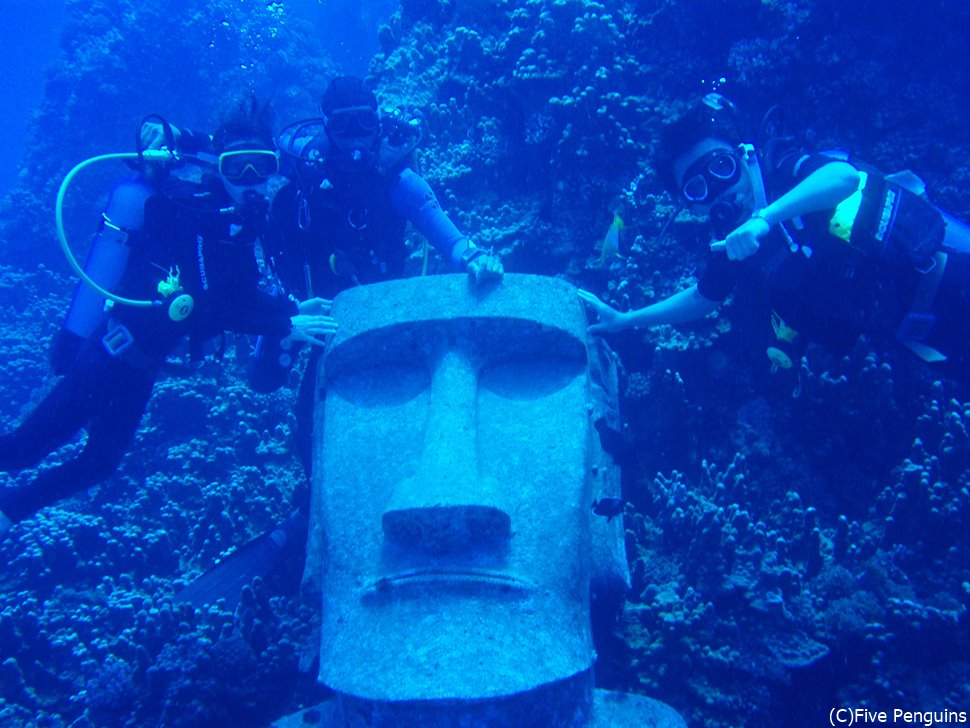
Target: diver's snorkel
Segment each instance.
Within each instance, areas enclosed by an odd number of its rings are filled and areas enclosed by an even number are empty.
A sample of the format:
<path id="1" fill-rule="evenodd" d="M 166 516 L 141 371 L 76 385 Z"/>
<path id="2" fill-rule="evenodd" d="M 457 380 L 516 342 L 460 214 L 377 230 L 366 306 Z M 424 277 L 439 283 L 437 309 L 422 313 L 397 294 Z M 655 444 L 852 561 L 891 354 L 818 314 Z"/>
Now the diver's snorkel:
<path id="1" fill-rule="evenodd" d="M 167 149 L 142 151 L 126 153 L 112 153 L 95 156 L 81 162 L 69 171 L 61 184 L 56 198 L 55 213 L 56 230 L 63 253 L 70 266 L 83 282 L 107 300 L 115 303 L 129 306 L 147 308 L 164 306 L 164 300 L 132 299 L 119 296 L 105 289 L 92 279 L 78 262 L 73 253 L 68 242 L 63 218 L 63 204 L 68 189 L 77 174 L 92 164 L 112 160 L 136 160 L 149 163 L 170 163 L 183 161 L 190 159 Z M 194 303 L 190 295 L 184 294 L 175 297 L 169 305 L 168 314 L 173 321 L 182 321 L 191 313 Z M 167 297 L 181 290 L 176 273 L 170 275 L 168 280 L 159 283 L 159 293 Z"/>
<path id="2" fill-rule="evenodd" d="M 743 162 L 752 185 L 752 191 L 755 205 L 755 209 L 761 209 L 767 205 L 767 201 L 766 190 L 762 173 L 755 149 L 752 144 L 742 143 L 738 147 Z"/>

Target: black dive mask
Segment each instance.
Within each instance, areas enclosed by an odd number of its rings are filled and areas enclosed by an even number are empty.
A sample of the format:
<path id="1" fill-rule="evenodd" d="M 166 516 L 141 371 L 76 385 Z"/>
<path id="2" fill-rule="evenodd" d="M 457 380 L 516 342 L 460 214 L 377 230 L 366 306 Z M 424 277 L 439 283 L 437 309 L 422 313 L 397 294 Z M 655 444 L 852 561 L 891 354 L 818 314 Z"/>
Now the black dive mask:
<path id="1" fill-rule="evenodd" d="M 377 111 L 369 106 L 356 106 L 344 108 L 335 109 L 326 115 L 327 128 L 332 137 L 342 137 L 347 138 L 372 136 L 379 131 L 380 121 Z"/>
<path id="2" fill-rule="evenodd" d="M 712 150 L 695 161 L 684 171 L 681 193 L 687 204 L 709 204 L 736 183 L 740 176 L 740 166 L 736 155 L 731 151 L 719 148 Z"/>

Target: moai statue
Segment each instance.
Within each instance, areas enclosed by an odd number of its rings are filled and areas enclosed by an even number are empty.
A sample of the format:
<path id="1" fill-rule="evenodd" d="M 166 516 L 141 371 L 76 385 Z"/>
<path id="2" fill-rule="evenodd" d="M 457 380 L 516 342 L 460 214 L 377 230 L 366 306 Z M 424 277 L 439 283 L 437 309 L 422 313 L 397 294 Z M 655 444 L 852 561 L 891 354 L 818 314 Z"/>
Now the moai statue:
<path id="1" fill-rule="evenodd" d="M 681 718 L 668 706 L 646 698 L 594 690 L 591 602 L 619 606 L 627 580 L 621 516 L 609 521 L 591 511 L 593 499 L 620 495 L 616 470 L 602 450 L 593 422 L 599 417 L 616 419 L 615 370 L 602 349 L 587 351 L 586 319 L 573 287 L 563 280 L 507 274 L 501 284 L 484 291 L 473 289 L 464 275 L 414 278 L 355 288 L 338 295 L 332 310 L 340 325 L 319 372 L 314 437 L 313 499 L 305 587 L 322 598 L 319 680 L 336 694 L 321 710 L 318 726 L 682 726 Z"/>

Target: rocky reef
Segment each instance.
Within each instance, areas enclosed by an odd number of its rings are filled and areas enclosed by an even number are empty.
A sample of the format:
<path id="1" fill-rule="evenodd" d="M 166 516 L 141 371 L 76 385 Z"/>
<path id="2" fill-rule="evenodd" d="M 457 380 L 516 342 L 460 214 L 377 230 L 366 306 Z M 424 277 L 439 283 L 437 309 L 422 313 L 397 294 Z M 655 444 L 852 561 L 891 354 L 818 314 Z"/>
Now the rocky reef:
<path id="1" fill-rule="evenodd" d="M 735 301 L 713 320 L 615 337 L 622 364 L 625 524 L 634 584 L 624 619 L 600 650 L 602 687 L 640 692 L 671 703 L 693 726 L 817 725 L 830 707 L 858 706 L 966 709 L 970 705 L 968 645 L 970 473 L 970 391 L 865 340 L 840 358 L 812 346 L 792 370 L 772 373 L 753 332 L 764 326 Z M 369 75 L 384 104 L 414 107 L 427 126 L 420 164 L 450 214 L 477 242 L 503 253 L 508 270 L 563 276 L 626 309 L 657 300 L 694 281 L 708 239 L 703 220 L 684 213 L 668 226 L 674 208 L 649 163 L 665 120 L 715 86 L 746 108 L 753 130 L 770 105 L 786 109 L 787 129 L 817 148 L 844 147 L 887 170 L 912 168 L 928 181 L 932 200 L 959 217 L 970 219 L 970 130 L 962 123 L 969 69 L 962 62 L 970 5 L 938 0 L 920 6 L 828 0 L 405 0 L 381 28 Z M 298 647 L 312 626 L 288 574 L 251 586 L 235 614 L 219 605 L 197 610 L 173 600 L 178 589 L 231 550 L 286 516 L 302 473 L 289 447 L 295 380 L 275 395 L 254 395 L 242 380 L 249 343 L 239 339 L 200 373 L 162 378 L 138 437 L 118 475 L 18 526 L 0 547 L 0 719 L 12 725 L 259 725 L 317 696 L 311 679 L 298 673 Z M 284 3 L 186 0 L 176 5 L 70 0 L 62 63 L 49 73 L 45 102 L 35 115 L 21 183 L 0 205 L 0 330 L 3 340 L 1 425 L 11 428 L 52 383 L 45 352 L 74 286 L 53 240 L 52 207 L 57 185 L 72 164 L 95 153 L 130 150 L 139 118 L 154 111 L 187 126 L 212 128 L 223 105 L 247 91 L 273 96 L 280 121 L 312 115 L 327 79 L 339 71 Z M 72 188 L 66 219 L 80 247 L 96 220 L 101 199 L 125 168 L 99 166 Z M 623 216 L 624 261 L 597 261 L 598 243 L 615 213 Z M 2 485 L 32 477 L 27 472 L 2 475 Z"/>

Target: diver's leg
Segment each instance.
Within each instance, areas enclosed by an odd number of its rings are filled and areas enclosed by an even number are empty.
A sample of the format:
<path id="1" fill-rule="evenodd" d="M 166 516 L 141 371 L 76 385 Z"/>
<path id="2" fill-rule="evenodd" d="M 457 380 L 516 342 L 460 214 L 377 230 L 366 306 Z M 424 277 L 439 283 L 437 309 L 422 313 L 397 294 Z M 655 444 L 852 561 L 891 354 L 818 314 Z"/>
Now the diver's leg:
<path id="1" fill-rule="evenodd" d="M 102 351 L 99 355 L 93 344 L 84 349 L 68 372 L 15 430 L 0 436 L 0 470 L 18 470 L 35 465 L 47 455 L 68 441 L 99 409 L 102 403 L 104 383 L 110 381 L 110 361 L 108 355 Z"/>
<path id="2" fill-rule="evenodd" d="M 84 488 L 89 487 L 113 473 L 127 449 L 144 412 L 153 387 L 154 373 L 120 364 L 109 368 L 111 379 L 104 382 L 98 393 L 103 398 L 88 428 L 88 437 L 84 448 L 77 458 L 42 472 L 31 482 L 18 488 L 7 489 L 0 494 L 0 511 L 14 522 L 20 521 L 41 509 Z"/>

